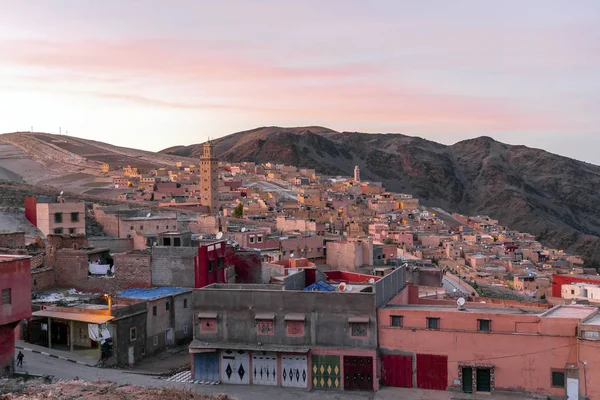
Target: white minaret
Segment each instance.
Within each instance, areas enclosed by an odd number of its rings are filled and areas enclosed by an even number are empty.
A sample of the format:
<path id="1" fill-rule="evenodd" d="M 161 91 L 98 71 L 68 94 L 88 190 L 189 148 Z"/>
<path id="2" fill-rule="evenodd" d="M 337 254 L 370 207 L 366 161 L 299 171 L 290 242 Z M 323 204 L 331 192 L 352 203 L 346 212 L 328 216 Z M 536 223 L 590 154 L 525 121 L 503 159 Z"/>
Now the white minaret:
<path id="1" fill-rule="evenodd" d="M 360 182 L 360 171 L 358 166 L 355 166 L 354 171 L 354 181 L 356 182 Z"/>

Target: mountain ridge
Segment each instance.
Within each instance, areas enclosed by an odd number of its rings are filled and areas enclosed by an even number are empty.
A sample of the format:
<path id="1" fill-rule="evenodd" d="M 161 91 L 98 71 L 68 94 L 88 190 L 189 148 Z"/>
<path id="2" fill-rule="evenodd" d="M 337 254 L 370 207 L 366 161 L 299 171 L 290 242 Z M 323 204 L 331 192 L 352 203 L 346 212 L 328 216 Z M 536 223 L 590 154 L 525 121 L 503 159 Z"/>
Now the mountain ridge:
<path id="1" fill-rule="evenodd" d="M 355 132 L 339 132 L 323 127 L 297 127 L 293 128 L 263 127 L 233 134 L 213 140 L 217 156 L 223 161 L 238 162 L 243 161 L 283 163 L 300 167 L 314 168 L 322 174 L 351 176 L 354 165 L 359 165 L 363 179 L 382 182 L 389 190 L 409 193 L 421 198 L 424 204 L 466 214 L 487 214 L 500 220 L 504 225 L 540 236 L 549 245 L 582 253 L 590 262 L 600 261 L 600 205 L 596 205 L 597 190 L 592 189 L 600 186 L 600 167 L 538 149 L 503 143 L 487 136 L 463 140 L 451 145 L 445 145 L 422 138 L 393 133 L 379 134 Z M 171 154 L 196 157 L 200 155 L 201 144 L 179 147 Z"/>

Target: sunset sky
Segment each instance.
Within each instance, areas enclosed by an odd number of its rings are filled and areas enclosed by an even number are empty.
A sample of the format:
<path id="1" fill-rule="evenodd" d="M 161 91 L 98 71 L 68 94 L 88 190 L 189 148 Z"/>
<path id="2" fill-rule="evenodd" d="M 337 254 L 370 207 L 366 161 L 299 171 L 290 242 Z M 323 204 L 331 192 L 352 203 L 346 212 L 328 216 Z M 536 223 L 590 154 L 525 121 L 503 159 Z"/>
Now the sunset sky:
<path id="1" fill-rule="evenodd" d="M 218 1 L 52 0 L 0 0 L 0 133 L 31 129 L 58 134 L 59 127 L 71 135 L 156 151 L 177 144 L 189 144 L 260 126 L 322 125 L 339 131 L 390 132 L 418 136 L 448 144 L 483 134 L 511 144 L 526 144 L 600 165 L 600 0 L 406 1 L 297 1 L 277 0 Z"/>

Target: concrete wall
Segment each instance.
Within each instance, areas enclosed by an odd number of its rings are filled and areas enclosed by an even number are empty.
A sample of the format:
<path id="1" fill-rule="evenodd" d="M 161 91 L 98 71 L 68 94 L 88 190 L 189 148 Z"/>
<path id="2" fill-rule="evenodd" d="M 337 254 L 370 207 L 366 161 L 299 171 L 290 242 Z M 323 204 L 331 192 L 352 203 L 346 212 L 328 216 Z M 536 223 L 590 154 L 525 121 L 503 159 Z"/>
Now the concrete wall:
<path id="1" fill-rule="evenodd" d="M 176 345 L 191 340 L 193 333 L 193 299 L 192 292 L 190 291 L 171 296 L 169 296 L 154 300 L 148 301 L 146 353 L 148 355 L 157 353 L 172 345 Z M 166 330 L 170 328 L 173 329 L 173 338 L 174 342 L 171 344 L 166 344 Z M 154 342 L 155 335 L 158 340 L 156 346 Z M 154 307 L 156 307 L 157 315 L 154 315 Z M 169 310 L 166 309 L 167 301 L 169 304 Z M 185 331 L 185 326 L 187 326 L 187 334 Z"/>
<path id="2" fill-rule="evenodd" d="M 108 364 L 128 365 L 128 351 L 129 347 L 133 347 L 134 353 L 134 361 L 138 362 L 142 360 L 145 351 L 147 334 L 146 330 L 147 318 L 147 306 L 145 301 L 127 306 L 117 308 L 113 307 L 112 314 L 116 318 L 109 323 L 113 326 L 114 338 L 114 354 Z M 130 340 L 130 328 L 135 327 L 137 331 L 137 337 L 134 341 Z"/>
<path id="3" fill-rule="evenodd" d="M 208 287 L 194 291 L 194 312 L 214 312 L 218 313 L 216 333 L 201 333 L 198 326 L 198 318 L 195 322 L 195 338 L 207 342 L 228 342 L 250 344 L 262 343 L 266 345 L 293 346 L 345 346 L 366 349 L 376 349 L 377 343 L 375 297 L 372 293 L 344 293 L 304 292 L 277 290 L 214 289 Z M 305 336 L 287 336 L 284 317 L 289 313 L 300 313 L 305 315 Z M 275 313 L 274 328 L 274 336 L 257 335 L 255 313 Z M 353 316 L 369 318 L 369 333 L 367 338 L 351 338 L 348 318 Z M 228 285 L 217 285 L 224 288 Z"/>
<path id="4" fill-rule="evenodd" d="M 156 246 L 152 248 L 152 258 L 151 267 L 152 275 L 151 279 L 153 287 L 154 286 L 194 287 L 195 276 L 194 269 L 194 259 L 198 254 L 198 247 L 182 247 L 160 246 Z"/>

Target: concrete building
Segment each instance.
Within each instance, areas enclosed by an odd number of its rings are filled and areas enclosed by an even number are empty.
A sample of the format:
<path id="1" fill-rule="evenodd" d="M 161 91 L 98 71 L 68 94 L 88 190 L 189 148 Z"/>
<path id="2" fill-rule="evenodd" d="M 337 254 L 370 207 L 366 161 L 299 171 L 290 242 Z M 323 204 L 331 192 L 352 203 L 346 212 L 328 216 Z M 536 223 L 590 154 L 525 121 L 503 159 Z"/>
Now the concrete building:
<path id="1" fill-rule="evenodd" d="M 200 201 L 202 205 L 209 207 L 209 213 L 214 215 L 218 213 L 219 209 L 219 191 L 218 193 L 219 183 L 218 181 L 219 177 L 218 160 L 215 155 L 214 150 L 214 145 L 208 140 L 203 147 L 203 154 L 200 158 L 201 176 L 201 194 Z"/>
<path id="2" fill-rule="evenodd" d="M 44 235 L 55 234 L 70 234 L 85 235 L 85 203 L 80 201 L 70 200 L 63 197 L 43 199 L 32 197 L 25 199 L 25 214 L 27 219 L 41 231 Z"/>
<path id="3" fill-rule="evenodd" d="M 347 240 L 330 242 L 327 243 L 326 263 L 330 268 L 353 272 L 360 272 L 360 266 L 373 266 L 373 242 L 371 238 L 348 238 Z"/>
<path id="4" fill-rule="evenodd" d="M 591 388 L 589 377 L 585 388 L 585 366 L 579 360 L 577 329 L 579 323 L 599 313 L 596 308 L 577 306 L 558 306 L 548 311 L 526 307 L 524 303 L 520 306 L 511 307 L 492 304 L 468 303 L 462 308 L 442 300 L 420 300 L 420 304 L 410 304 L 400 299 L 404 293 L 379 310 L 379 343 L 381 352 L 383 384 L 391 386 L 415 387 L 423 389 L 450 390 L 484 394 L 507 392 L 524 394 L 529 393 L 577 399 Z"/>
<path id="5" fill-rule="evenodd" d="M 15 365 L 14 359 L 15 347 L 15 329 L 21 320 L 30 318 L 31 314 L 31 287 L 30 256 L 4 255 L 0 255 L 0 376 L 12 376 Z"/>
<path id="6" fill-rule="evenodd" d="M 561 290 L 561 297 L 565 299 L 571 300 L 588 301 L 592 303 L 600 303 L 600 284 L 595 284 L 579 282 L 578 283 L 568 284 L 563 284 Z"/>
<path id="7" fill-rule="evenodd" d="M 118 293 L 119 298 L 142 300 L 147 302 L 146 348 L 145 355 L 153 355 L 170 347 L 191 341 L 193 324 L 192 290 L 188 289 L 172 287 L 158 287 L 153 288 L 132 288 L 124 290 Z"/>
<path id="8" fill-rule="evenodd" d="M 379 386 L 377 354 L 377 309 L 385 304 L 405 286 L 405 271 L 403 267 L 382 278 L 357 274 L 339 277 L 343 283 L 329 278 L 314 268 L 301 270 L 284 278 L 282 285 L 260 285 L 214 284 L 194 291 L 194 313 L 195 317 L 194 338 L 190 346 L 193 379 L 238 384 L 270 385 L 297 388 L 331 390 L 377 390 Z"/>

